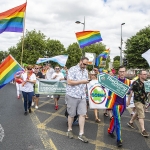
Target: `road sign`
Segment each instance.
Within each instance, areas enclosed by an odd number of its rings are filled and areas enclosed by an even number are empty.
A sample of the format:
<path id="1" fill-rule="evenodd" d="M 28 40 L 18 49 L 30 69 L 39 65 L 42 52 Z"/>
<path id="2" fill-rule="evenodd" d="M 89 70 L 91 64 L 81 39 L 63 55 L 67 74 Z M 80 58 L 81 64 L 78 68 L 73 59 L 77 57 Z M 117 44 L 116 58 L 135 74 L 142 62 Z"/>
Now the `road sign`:
<path id="1" fill-rule="evenodd" d="M 101 85 L 109 89 L 109 90 L 113 92 L 119 96 L 123 98 L 125 96 L 129 89 L 129 86 L 123 83 L 116 78 L 115 78 L 112 76 L 108 74 L 104 73 L 103 74 L 99 74 L 98 76 L 98 80 Z"/>
<path id="2" fill-rule="evenodd" d="M 150 92 L 150 81 L 144 81 L 145 92 Z"/>

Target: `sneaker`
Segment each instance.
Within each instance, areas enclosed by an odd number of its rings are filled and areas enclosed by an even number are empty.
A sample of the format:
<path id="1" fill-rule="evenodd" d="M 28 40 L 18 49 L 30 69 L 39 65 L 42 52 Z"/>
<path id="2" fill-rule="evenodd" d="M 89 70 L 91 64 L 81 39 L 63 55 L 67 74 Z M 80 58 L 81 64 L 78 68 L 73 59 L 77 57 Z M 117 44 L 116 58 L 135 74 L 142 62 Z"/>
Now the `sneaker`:
<path id="1" fill-rule="evenodd" d="M 133 123 L 128 122 L 127 125 L 133 129 L 135 129 L 135 127 Z"/>
<path id="2" fill-rule="evenodd" d="M 34 106 L 34 102 L 32 102 L 31 106 Z"/>
<path id="3" fill-rule="evenodd" d="M 38 109 L 38 106 L 36 104 L 35 109 Z"/>
<path id="4" fill-rule="evenodd" d="M 46 96 L 49 98 L 49 95 Z"/>
<path id="5" fill-rule="evenodd" d="M 78 138 L 79 139 L 83 142 L 86 143 L 88 143 L 88 139 L 83 135 L 79 135 Z"/>
<path id="6" fill-rule="evenodd" d="M 26 112 L 24 112 L 24 114 L 26 117 L 28 113 Z"/>
<path id="7" fill-rule="evenodd" d="M 32 113 L 31 108 L 29 108 L 29 113 Z"/>
<path id="8" fill-rule="evenodd" d="M 73 139 L 73 135 L 72 131 L 68 131 L 67 134 L 67 136 L 71 139 Z"/>
<path id="9" fill-rule="evenodd" d="M 115 133 L 109 133 L 110 137 L 114 139 L 117 137 L 113 134 Z"/>
<path id="10" fill-rule="evenodd" d="M 142 136 L 147 137 L 149 137 L 149 135 L 144 129 L 142 133 L 141 131 Z"/>
<path id="11" fill-rule="evenodd" d="M 58 106 L 55 105 L 55 110 L 58 110 Z"/>
<path id="12" fill-rule="evenodd" d="M 117 145 L 118 147 L 122 147 L 122 141 L 120 139 L 118 142 L 117 140 Z"/>
<path id="13" fill-rule="evenodd" d="M 52 94 L 51 99 L 53 99 L 54 98 Z"/>

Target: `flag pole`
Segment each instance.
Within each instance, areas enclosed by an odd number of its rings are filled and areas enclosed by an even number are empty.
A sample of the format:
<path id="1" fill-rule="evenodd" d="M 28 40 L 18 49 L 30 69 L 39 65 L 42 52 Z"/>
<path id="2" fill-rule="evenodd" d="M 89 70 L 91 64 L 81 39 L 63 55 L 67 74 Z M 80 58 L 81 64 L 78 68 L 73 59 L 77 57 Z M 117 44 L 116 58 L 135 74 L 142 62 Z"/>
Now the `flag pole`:
<path id="1" fill-rule="evenodd" d="M 22 42 L 22 46 L 21 59 L 21 67 L 22 65 L 23 56 L 24 46 L 24 36 L 25 28 L 25 24 L 26 12 L 26 8 L 25 11 L 23 22 L 23 33 Z M 27 4 L 27 0 L 26 0 L 26 4 Z"/>

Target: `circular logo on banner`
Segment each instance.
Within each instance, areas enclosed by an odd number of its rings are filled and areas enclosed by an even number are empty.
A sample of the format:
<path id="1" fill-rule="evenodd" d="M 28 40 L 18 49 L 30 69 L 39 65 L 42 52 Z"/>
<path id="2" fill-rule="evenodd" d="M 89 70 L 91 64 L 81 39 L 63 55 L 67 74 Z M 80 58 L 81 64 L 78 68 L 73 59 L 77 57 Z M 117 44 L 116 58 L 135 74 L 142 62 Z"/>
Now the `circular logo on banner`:
<path id="1" fill-rule="evenodd" d="M 92 90 L 91 88 L 90 96 L 91 100 L 96 104 L 100 104 L 104 102 L 106 98 L 106 93 L 105 89 L 100 86 L 95 86 Z"/>

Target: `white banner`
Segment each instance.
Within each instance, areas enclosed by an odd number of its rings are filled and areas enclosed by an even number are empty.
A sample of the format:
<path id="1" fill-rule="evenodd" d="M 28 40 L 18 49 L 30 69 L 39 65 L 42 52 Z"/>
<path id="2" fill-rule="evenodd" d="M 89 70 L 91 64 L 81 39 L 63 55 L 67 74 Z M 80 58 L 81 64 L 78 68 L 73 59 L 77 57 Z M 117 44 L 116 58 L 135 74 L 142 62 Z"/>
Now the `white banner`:
<path id="1" fill-rule="evenodd" d="M 108 89 L 102 87 L 98 82 L 98 80 L 94 80 L 90 81 L 87 85 L 88 89 L 88 93 L 89 105 L 90 109 L 106 109 L 105 105 L 107 100 L 108 94 Z M 128 108 L 130 107 L 134 107 L 133 96 L 132 97 L 130 102 L 130 106 L 129 104 Z M 128 96 L 127 94 L 126 100 L 128 100 Z"/>

